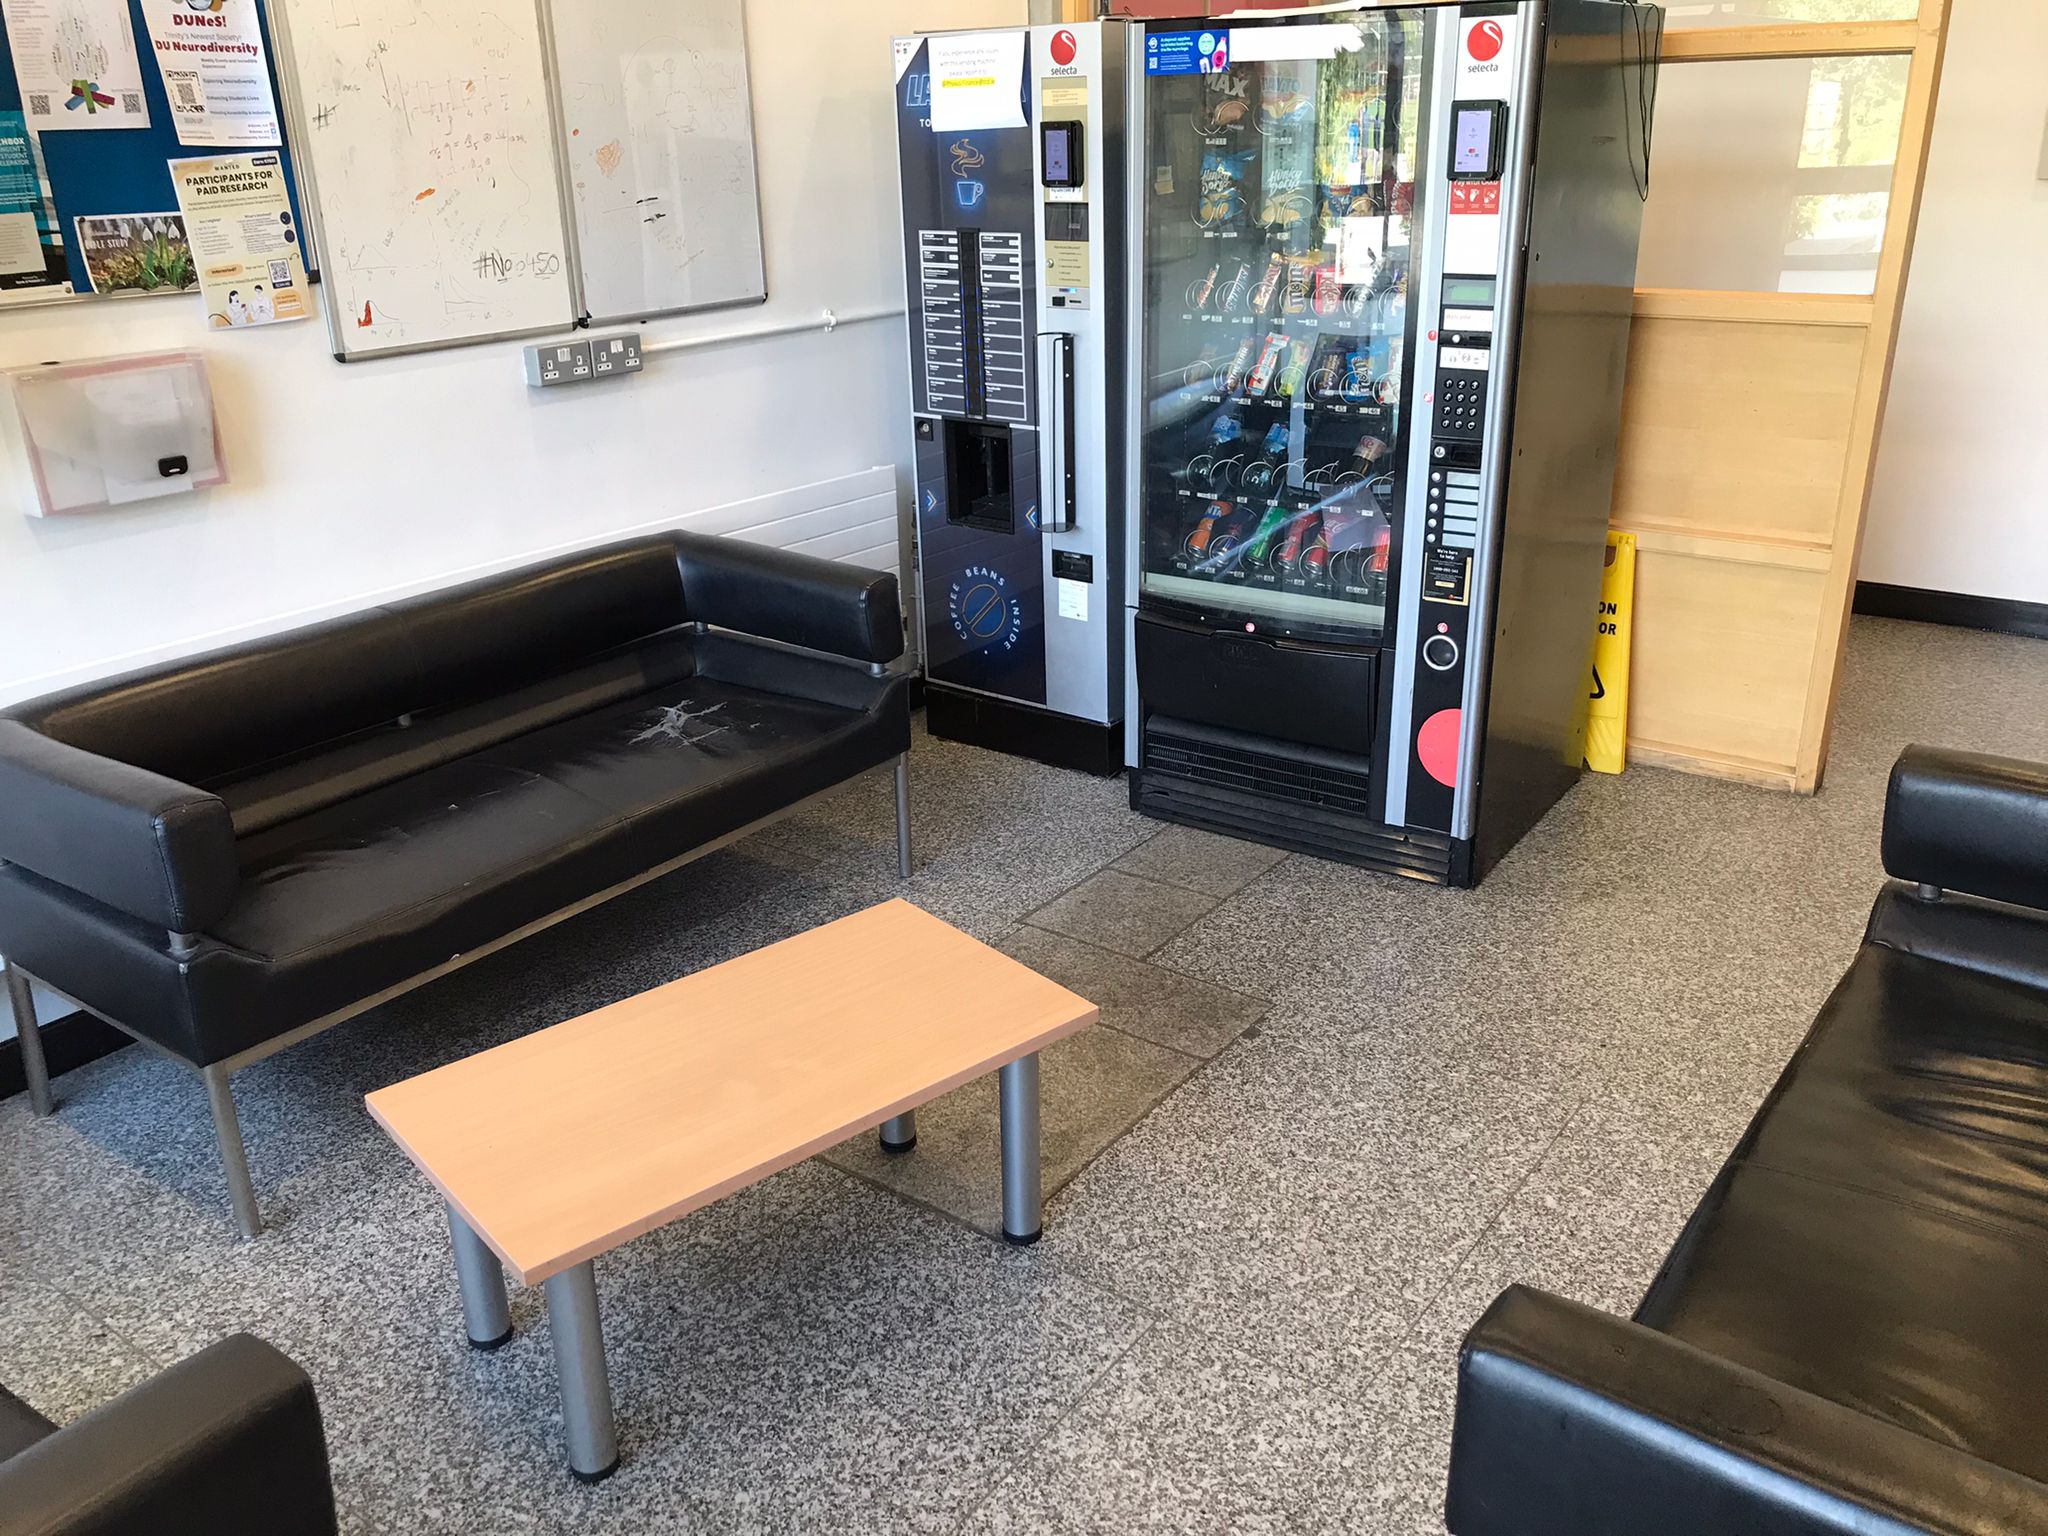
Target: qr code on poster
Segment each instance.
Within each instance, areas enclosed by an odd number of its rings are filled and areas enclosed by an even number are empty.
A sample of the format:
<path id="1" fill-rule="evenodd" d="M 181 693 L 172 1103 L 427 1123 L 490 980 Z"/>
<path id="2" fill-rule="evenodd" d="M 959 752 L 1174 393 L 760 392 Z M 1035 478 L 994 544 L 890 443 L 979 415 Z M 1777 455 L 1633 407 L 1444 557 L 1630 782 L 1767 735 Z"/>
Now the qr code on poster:
<path id="1" fill-rule="evenodd" d="M 142 100 L 140 92 L 122 92 L 120 98 L 121 111 L 125 114 L 136 115 L 142 112 Z"/>
<path id="2" fill-rule="evenodd" d="M 284 260 L 270 260 L 267 264 L 273 289 L 279 289 L 291 286 L 291 273 L 289 261 Z"/>
<path id="3" fill-rule="evenodd" d="M 48 116 L 50 112 L 50 99 L 47 93 L 31 93 L 28 97 L 28 105 L 30 114 L 34 116 Z"/>

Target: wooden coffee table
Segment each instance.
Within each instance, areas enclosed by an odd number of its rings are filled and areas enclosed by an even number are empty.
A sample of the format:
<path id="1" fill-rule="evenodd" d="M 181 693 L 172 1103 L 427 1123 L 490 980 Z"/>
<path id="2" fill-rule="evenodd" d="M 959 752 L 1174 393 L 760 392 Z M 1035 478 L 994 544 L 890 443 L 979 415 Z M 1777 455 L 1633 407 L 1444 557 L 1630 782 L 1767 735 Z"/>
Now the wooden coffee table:
<path id="1" fill-rule="evenodd" d="M 609 1475 L 618 1460 L 593 1273 L 595 1257 L 865 1130 L 880 1127 L 884 1150 L 908 1151 L 915 1142 L 914 1108 L 975 1077 L 999 1070 L 1004 1236 L 1014 1244 L 1034 1242 L 1041 1233 L 1037 1051 L 1097 1020 L 1097 1007 L 907 902 L 895 900 L 367 1095 L 369 1111 L 445 1196 L 468 1337 L 478 1348 L 496 1348 L 512 1336 L 504 1273 L 544 1286 L 572 1470 L 587 1482 Z"/>

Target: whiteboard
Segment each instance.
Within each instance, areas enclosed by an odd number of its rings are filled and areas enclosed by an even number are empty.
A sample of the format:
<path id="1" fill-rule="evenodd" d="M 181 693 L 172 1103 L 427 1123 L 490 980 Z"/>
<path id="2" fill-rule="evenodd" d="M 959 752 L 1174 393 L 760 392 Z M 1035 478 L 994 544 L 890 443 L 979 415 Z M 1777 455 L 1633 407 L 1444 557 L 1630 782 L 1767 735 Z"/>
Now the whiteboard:
<path id="1" fill-rule="evenodd" d="M 565 328 L 575 319 L 570 264 L 537 11 L 530 0 L 481 7 L 472 0 L 288 0 L 284 32 L 295 75 L 296 145 L 316 211 L 329 321 L 336 356 L 344 360 Z"/>
<path id="2" fill-rule="evenodd" d="M 548 0 L 563 159 L 569 183 L 582 312 L 600 323 L 764 300 L 766 293 L 742 0 Z"/>

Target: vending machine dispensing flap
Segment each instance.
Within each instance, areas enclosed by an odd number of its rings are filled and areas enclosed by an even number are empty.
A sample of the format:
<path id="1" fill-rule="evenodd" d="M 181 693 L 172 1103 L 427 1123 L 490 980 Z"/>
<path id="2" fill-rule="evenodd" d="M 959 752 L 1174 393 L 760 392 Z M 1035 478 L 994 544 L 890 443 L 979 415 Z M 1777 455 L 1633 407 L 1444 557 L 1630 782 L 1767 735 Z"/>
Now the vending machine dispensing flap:
<path id="1" fill-rule="evenodd" d="M 1072 455 L 1075 411 L 1074 338 L 1061 332 L 1043 332 L 1038 335 L 1038 358 L 1039 418 L 1044 446 L 1040 459 L 1042 526 L 1046 532 L 1069 532 L 1076 527 L 1076 473 Z"/>

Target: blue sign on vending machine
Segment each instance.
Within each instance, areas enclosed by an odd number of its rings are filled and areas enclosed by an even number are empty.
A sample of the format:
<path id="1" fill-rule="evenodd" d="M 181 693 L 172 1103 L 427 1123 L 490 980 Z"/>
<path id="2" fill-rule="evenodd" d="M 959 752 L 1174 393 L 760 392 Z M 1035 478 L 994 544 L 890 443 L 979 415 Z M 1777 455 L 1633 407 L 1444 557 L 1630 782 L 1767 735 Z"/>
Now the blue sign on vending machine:
<path id="1" fill-rule="evenodd" d="M 1145 67 L 1147 75 L 1174 75 L 1204 73 L 1222 73 L 1229 68 L 1229 32 L 1223 28 L 1198 31 L 1147 34 Z"/>

